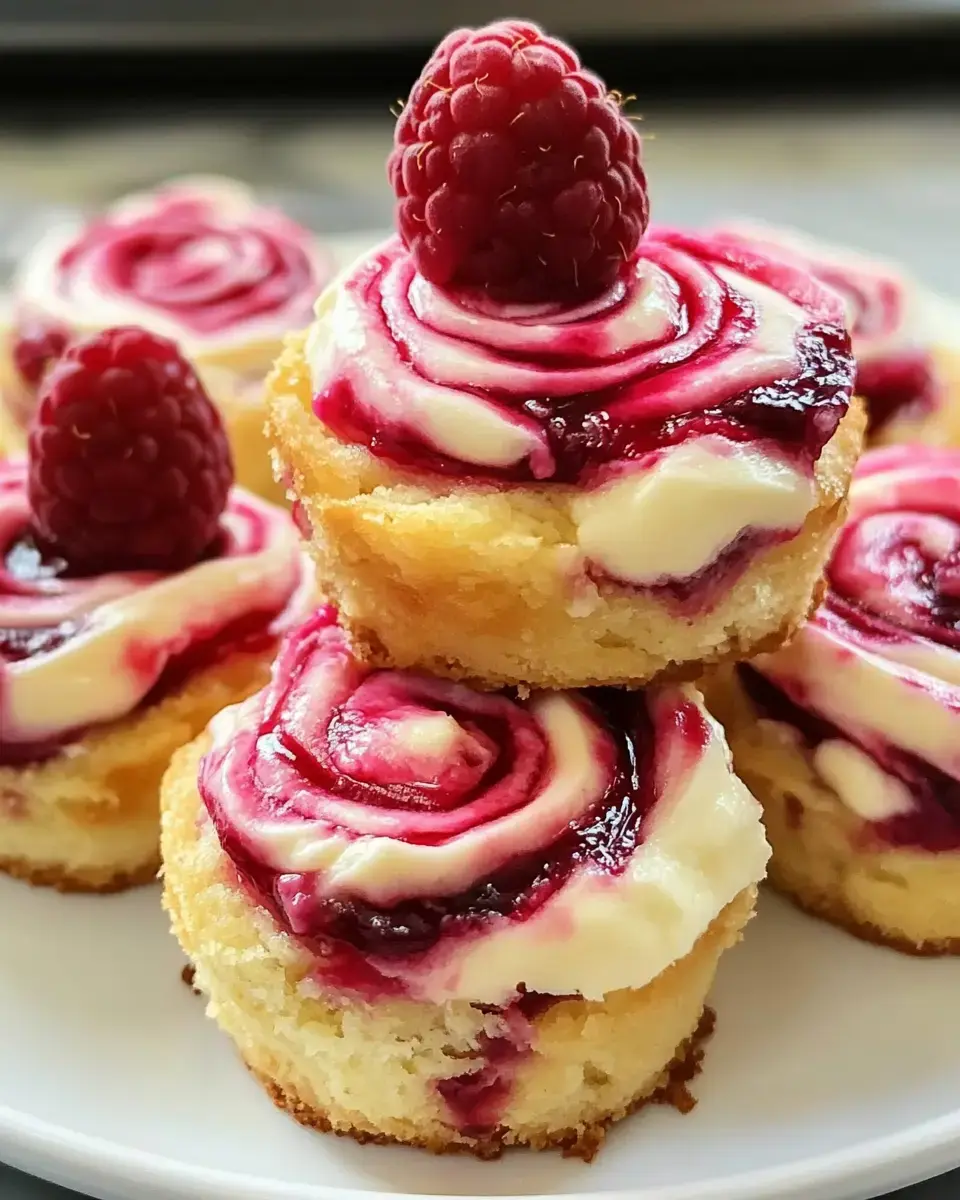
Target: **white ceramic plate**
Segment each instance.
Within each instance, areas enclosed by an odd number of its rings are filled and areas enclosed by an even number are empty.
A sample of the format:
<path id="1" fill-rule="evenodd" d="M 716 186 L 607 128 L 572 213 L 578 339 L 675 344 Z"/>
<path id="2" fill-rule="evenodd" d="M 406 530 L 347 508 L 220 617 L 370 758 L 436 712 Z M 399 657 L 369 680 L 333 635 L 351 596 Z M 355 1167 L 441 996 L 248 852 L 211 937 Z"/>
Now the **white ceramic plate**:
<path id="1" fill-rule="evenodd" d="M 166 929 L 155 887 L 118 897 L 63 897 L 0 879 L 0 1158 L 43 1177 L 113 1200 L 363 1200 L 372 1193 L 472 1196 L 591 1195 L 625 1193 L 648 1200 L 755 1200 L 766 1196 L 802 1200 L 854 1200 L 960 1165 L 960 961 L 911 960 L 858 943 L 766 897 L 744 944 L 724 960 L 714 998 L 719 1024 L 698 1087 L 700 1106 L 687 1118 L 660 1108 L 641 1113 L 618 1127 L 592 1167 L 549 1154 L 512 1153 L 491 1164 L 394 1148 L 366 1147 L 303 1130 L 271 1106 L 180 978 L 181 958 Z"/>
<path id="2" fill-rule="evenodd" d="M 713 999 L 720 1019 L 697 1090 L 701 1103 L 689 1117 L 652 1109 L 619 1126 L 592 1167 L 551 1155 L 510 1154 L 494 1165 L 391 1148 L 365 1147 L 303 1131 L 269 1104 L 180 979 L 182 960 L 166 928 L 155 888 L 111 899 L 61 897 L 0 879 L 0 1158 L 38 1175 L 108 1200 L 365 1200 L 373 1194 L 512 1197 L 557 1194 L 602 1200 L 619 1192 L 643 1200 L 843 1200 L 871 1196 L 960 1165 L 960 962 L 915 961 L 859 944 L 767 897 L 744 945 L 726 957 Z M 377 239 L 360 235 L 335 247 L 341 264 Z"/>

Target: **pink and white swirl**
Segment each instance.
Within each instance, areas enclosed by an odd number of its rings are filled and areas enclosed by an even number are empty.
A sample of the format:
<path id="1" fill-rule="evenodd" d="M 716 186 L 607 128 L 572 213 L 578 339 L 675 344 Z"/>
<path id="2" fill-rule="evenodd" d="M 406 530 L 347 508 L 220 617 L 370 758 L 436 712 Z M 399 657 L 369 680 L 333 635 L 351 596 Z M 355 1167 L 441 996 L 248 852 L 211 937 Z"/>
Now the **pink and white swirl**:
<path id="1" fill-rule="evenodd" d="M 336 434 L 408 469 L 461 476 L 588 485 L 613 465 L 641 460 L 665 446 L 714 433 L 735 442 L 753 441 L 810 469 L 850 403 L 853 368 L 842 305 L 837 296 L 788 259 L 761 251 L 733 235 L 700 236 L 669 229 L 651 229 L 616 283 L 600 297 L 578 308 L 495 306 L 481 296 L 444 293 L 421 277 L 397 238 L 370 254 L 321 299 L 308 345 L 318 417 Z"/>
<path id="2" fill-rule="evenodd" d="M 222 846 L 246 885 L 282 928 L 316 952 L 323 986 L 334 989 L 504 1003 L 522 988 L 552 994 L 602 995 L 617 987 L 640 986 L 687 950 L 725 904 L 762 875 L 766 852 L 754 802 L 731 773 L 723 740 L 693 690 L 677 688 L 642 693 L 538 693 L 525 700 L 411 673 L 371 670 L 355 661 L 333 610 L 324 608 L 285 639 L 267 690 L 214 719 L 211 747 L 200 768 L 200 790 Z"/>
<path id="3" fill-rule="evenodd" d="M 872 433 L 893 432 L 900 422 L 914 422 L 930 414 L 946 400 L 946 388 L 933 353 L 940 303 L 894 265 L 848 249 L 830 245 L 793 230 L 738 223 L 732 230 L 775 253 L 795 255 L 797 262 L 838 293 L 845 306 L 857 364 L 856 390 L 867 402 Z M 960 324 L 957 319 L 955 337 L 960 336 Z"/>
<path id="4" fill-rule="evenodd" d="M 71 578 L 63 562 L 45 555 L 32 538 L 24 461 L 0 462 L 0 764 L 38 761 L 51 755 L 89 729 L 125 717 L 146 700 L 169 690 L 195 670 L 238 648 L 270 647 L 280 627 L 302 603 L 310 579 L 290 515 L 235 487 L 230 494 L 215 553 L 193 566 L 171 575 L 142 572 Z"/>
<path id="5" fill-rule="evenodd" d="M 285 332 L 308 325 L 314 301 L 332 273 L 332 262 L 307 231 L 278 211 L 259 205 L 245 186 L 223 179 L 183 179 L 124 199 L 79 229 L 56 229 L 27 256 L 13 284 L 15 318 L 28 333 L 43 325 L 75 333 L 134 323 L 179 341 L 191 358 L 266 367 Z"/>
<path id="6" fill-rule="evenodd" d="M 790 645 L 743 668 L 746 684 L 767 716 L 799 728 L 820 774 L 881 841 L 933 850 L 960 850 L 960 452 L 917 446 L 873 450 L 863 458 L 854 478 L 849 519 L 837 543 L 827 574 L 828 590 L 820 609 Z"/>

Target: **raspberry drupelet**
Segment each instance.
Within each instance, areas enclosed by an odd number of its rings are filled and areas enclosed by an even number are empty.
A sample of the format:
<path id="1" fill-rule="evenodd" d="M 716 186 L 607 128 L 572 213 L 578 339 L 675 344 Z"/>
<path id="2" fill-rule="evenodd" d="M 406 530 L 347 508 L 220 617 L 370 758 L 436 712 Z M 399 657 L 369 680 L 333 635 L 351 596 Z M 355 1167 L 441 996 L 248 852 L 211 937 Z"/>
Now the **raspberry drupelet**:
<path id="1" fill-rule="evenodd" d="M 659 677 L 697 677 L 705 664 L 749 656 L 788 639 L 811 609 L 828 549 L 842 519 L 849 479 L 862 438 L 862 411 L 851 399 L 854 364 L 841 298 L 800 264 L 737 234 L 650 227 L 639 136 L 604 83 L 581 67 L 575 52 L 529 23 L 510 21 L 450 34 L 427 63 L 397 123 L 387 171 L 396 193 L 397 235 L 361 258 L 320 297 L 310 331 L 291 339 L 269 383 L 269 426 L 277 463 L 308 526 L 321 582 L 364 660 L 496 685 L 548 688 L 643 685 Z"/>
<path id="2" fill-rule="evenodd" d="M 574 51 L 526 21 L 501 21 L 478 30 L 460 29 L 445 37 L 420 75 L 399 118 L 387 171 L 397 197 L 398 228 L 422 275 L 435 284 L 482 289 L 502 301 L 535 303 L 598 293 L 623 270 L 648 225 L 649 209 L 638 134 L 620 109 L 620 101 L 597 76 L 583 69 Z"/>
<path id="3" fill-rule="evenodd" d="M 220 417 L 175 343 L 127 326 L 75 343 L 44 376 L 25 460 L 0 461 L 0 797 L 0 871 L 66 890 L 112 890 L 151 880 L 158 865 L 158 787 L 172 752 L 202 729 L 213 714 L 261 686 L 285 610 L 306 595 L 306 574 L 295 528 L 288 514 L 232 486 L 232 461 Z"/>
<path id="4" fill-rule="evenodd" d="M 38 387 L 45 373 L 62 355 L 69 343 L 69 335 L 62 327 L 38 321 L 22 323 L 19 336 L 12 350 L 14 364 L 21 377 L 29 384 Z"/>

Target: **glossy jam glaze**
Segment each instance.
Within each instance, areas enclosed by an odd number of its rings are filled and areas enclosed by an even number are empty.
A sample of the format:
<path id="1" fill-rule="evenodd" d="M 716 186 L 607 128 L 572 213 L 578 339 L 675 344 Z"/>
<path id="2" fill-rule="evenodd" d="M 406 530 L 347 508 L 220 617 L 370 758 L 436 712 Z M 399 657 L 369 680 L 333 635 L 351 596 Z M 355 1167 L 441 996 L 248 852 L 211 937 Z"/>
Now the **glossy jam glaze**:
<path id="1" fill-rule="evenodd" d="M 335 435 L 409 470 L 456 477 L 592 486 L 614 465 L 642 461 L 663 447 L 708 434 L 755 443 L 809 472 L 848 407 L 854 370 L 841 302 L 794 263 L 764 253 L 732 235 L 701 236 L 668 229 L 650 230 L 617 284 L 596 300 L 573 311 L 559 308 L 492 308 L 479 297 L 446 295 L 421 279 L 396 238 L 361 261 L 321 304 L 309 344 L 317 415 Z"/>
<path id="2" fill-rule="evenodd" d="M 868 404 L 871 433 L 875 435 L 901 420 L 914 421 L 928 415 L 946 400 L 946 388 L 932 351 L 930 328 L 934 302 L 917 284 L 894 265 L 847 249 L 824 243 L 793 230 L 738 223 L 732 230 L 779 254 L 791 254 L 826 285 L 834 289 L 844 301 L 857 365 L 856 390 Z"/>
<path id="3" fill-rule="evenodd" d="M 868 842 L 940 852 L 960 850 L 960 453 L 907 445 L 865 454 L 854 478 L 849 519 L 839 539 L 827 573 L 828 591 L 819 610 L 790 646 L 740 669 L 745 683 L 762 715 L 797 729 L 816 768 L 829 769 L 830 783 L 861 816 L 864 804 L 873 804 L 863 835 Z M 864 767 L 877 797 L 863 796 Z"/>
<path id="4" fill-rule="evenodd" d="M 322 961 L 321 986 L 352 994 L 509 1003 L 523 990 L 588 995 L 596 980 L 573 987 L 556 982 L 578 973 L 578 963 L 566 958 L 587 935 L 576 923 L 609 917 L 607 932 L 626 915 L 617 905 L 639 903 L 638 927 L 648 915 L 629 889 L 651 892 L 639 854 L 658 828 L 657 811 L 687 805 L 676 821 L 694 821 L 689 809 L 707 794 L 719 811 L 695 818 L 698 838 L 717 816 L 710 838 L 731 842 L 731 876 L 696 883 L 698 901 L 719 889 L 681 952 L 685 952 L 726 902 L 761 874 L 766 852 L 754 803 L 730 773 L 726 750 L 694 691 L 676 688 L 650 692 L 538 693 L 525 700 L 411 673 L 370 671 L 355 661 L 332 609 L 323 609 L 283 642 L 269 689 L 213 720 L 212 745 L 201 766 L 199 788 L 221 845 L 258 903 Z M 649 961 L 603 966 L 642 982 L 648 982 Z M 676 846 L 650 846 L 662 878 Z M 537 964 L 517 938 L 530 935 L 549 962 Z"/>
<path id="5" fill-rule="evenodd" d="M 17 460 L 0 463 L 0 764 L 35 762 L 52 755 L 93 727 L 116 720 L 179 687 L 191 673 L 238 649 L 268 648 L 302 599 L 308 576 L 289 515 L 235 488 L 223 517 L 221 539 L 206 560 L 173 575 L 119 572 L 95 577 L 72 577 L 64 561 L 43 553 L 32 537 L 26 491 L 26 464 Z"/>
<path id="6" fill-rule="evenodd" d="M 81 228 L 55 229 L 25 259 L 13 283 L 14 326 L 11 353 L 23 387 L 4 399 L 23 424 L 30 416 L 33 394 L 46 361 L 69 336 L 117 325 L 137 324 L 175 339 L 200 366 L 210 363 L 265 373 L 286 331 L 308 325 L 314 300 L 332 273 L 332 261 L 307 231 L 279 212 L 259 205 L 248 190 L 230 180 L 202 179 L 172 182 L 152 192 L 127 197 Z"/>

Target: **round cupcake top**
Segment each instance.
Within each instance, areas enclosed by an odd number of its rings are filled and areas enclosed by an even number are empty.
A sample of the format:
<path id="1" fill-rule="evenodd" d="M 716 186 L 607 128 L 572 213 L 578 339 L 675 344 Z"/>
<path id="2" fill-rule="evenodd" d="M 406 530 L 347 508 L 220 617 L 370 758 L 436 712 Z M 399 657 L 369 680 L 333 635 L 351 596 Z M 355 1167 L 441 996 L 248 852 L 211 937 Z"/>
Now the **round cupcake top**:
<path id="1" fill-rule="evenodd" d="M 268 366 L 283 334 L 309 323 L 313 301 L 331 275 L 332 262 L 304 229 L 278 211 L 260 206 L 244 186 L 224 178 L 175 180 L 152 191 L 127 197 L 82 227 L 54 230 L 27 255 L 14 282 L 14 309 L 18 330 L 27 345 L 50 343 L 50 330 L 82 333 L 114 325 L 136 324 L 179 341 L 187 353 L 199 361 L 221 361 L 240 368 Z"/>
<path id="2" fill-rule="evenodd" d="M 859 815 L 876 824 L 878 838 L 935 850 L 960 850 L 960 554 L 960 452 L 906 445 L 865 454 L 853 481 L 849 519 L 839 539 L 827 573 L 827 592 L 820 608 L 792 642 L 778 652 L 755 659 L 744 677 L 768 715 L 798 727 L 813 749 L 816 769 Z"/>
<path id="3" fill-rule="evenodd" d="M 656 589 L 666 602 L 697 611 L 710 608 L 762 551 L 796 536 L 823 499 L 816 464 L 850 405 L 854 367 L 839 297 L 795 264 L 766 255 L 732 235 L 700 235 L 656 228 L 647 233 L 621 278 L 604 293 L 576 307 L 507 308 L 446 292 L 421 277 L 398 239 L 369 254 L 322 296 L 307 341 L 316 415 L 331 434 L 393 464 L 410 482 L 448 489 L 467 482 L 532 487 L 567 507 L 571 537 L 580 552 L 573 573 L 594 583 Z"/>
<path id="4" fill-rule="evenodd" d="M 921 419 L 945 400 L 945 387 L 932 352 L 941 303 L 894 265 L 845 248 L 830 245 L 794 230 L 769 227 L 760 224 L 738 223 L 729 229 L 774 254 L 788 254 L 841 296 L 844 303 L 857 363 L 856 391 L 867 401 L 871 431 L 874 435 L 900 421 Z"/>
<path id="5" fill-rule="evenodd" d="M 731 773 L 723 739 L 691 689 L 667 688 L 648 693 L 537 693 L 525 700 L 411 673 L 369 670 L 354 659 L 333 610 L 325 608 L 286 637 L 267 690 L 215 718 L 199 787 L 221 842 L 245 883 L 285 929 L 318 953 L 320 987 L 364 994 L 406 994 L 439 1002 L 455 998 L 502 1004 L 523 991 L 600 996 L 619 987 L 642 985 L 687 951 L 725 905 L 762 875 L 767 853 L 754 801 Z"/>

